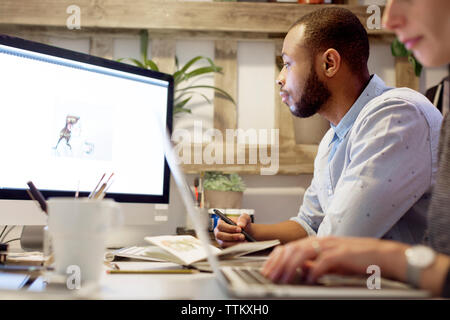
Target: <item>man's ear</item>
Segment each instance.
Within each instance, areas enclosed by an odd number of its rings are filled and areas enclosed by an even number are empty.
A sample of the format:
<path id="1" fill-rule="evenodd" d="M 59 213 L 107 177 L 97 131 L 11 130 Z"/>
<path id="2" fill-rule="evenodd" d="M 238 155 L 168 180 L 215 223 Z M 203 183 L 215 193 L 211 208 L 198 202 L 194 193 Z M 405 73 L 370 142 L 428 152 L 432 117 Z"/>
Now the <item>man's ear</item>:
<path id="1" fill-rule="evenodd" d="M 328 49 L 322 54 L 321 59 L 321 67 L 322 71 L 325 76 L 330 78 L 334 76 L 339 70 L 341 65 L 341 58 L 339 52 L 334 49 Z"/>

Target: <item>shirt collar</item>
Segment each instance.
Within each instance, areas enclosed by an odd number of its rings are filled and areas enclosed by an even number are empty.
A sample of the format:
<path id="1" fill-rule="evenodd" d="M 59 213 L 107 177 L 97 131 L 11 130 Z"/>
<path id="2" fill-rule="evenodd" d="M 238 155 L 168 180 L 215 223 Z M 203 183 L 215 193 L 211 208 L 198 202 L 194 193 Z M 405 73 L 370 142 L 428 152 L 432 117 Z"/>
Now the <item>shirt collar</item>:
<path id="1" fill-rule="evenodd" d="M 340 121 L 336 127 L 331 122 L 330 125 L 333 130 L 334 130 L 335 134 L 330 144 L 337 140 L 342 140 L 350 129 L 357 118 L 360 112 L 367 103 L 374 98 L 380 95 L 387 88 L 384 82 L 375 74 L 374 74 L 365 88 L 358 98 Z"/>

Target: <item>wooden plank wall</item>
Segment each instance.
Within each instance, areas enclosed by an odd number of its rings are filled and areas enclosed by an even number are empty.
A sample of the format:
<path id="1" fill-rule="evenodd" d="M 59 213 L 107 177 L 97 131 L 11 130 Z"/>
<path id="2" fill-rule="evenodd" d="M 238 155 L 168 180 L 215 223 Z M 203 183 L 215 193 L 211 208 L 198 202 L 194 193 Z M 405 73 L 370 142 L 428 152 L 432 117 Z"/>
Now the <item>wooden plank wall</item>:
<path id="1" fill-rule="evenodd" d="M 82 17 L 81 21 L 83 28 L 109 28 L 171 30 L 181 30 L 242 32 L 259 33 L 284 34 L 291 24 L 304 15 L 326 5 L 309 5 L 287 4 L 236 2 L 197 2 L 133 0 L 132 2 L 120 0 L 77 0 L 75 4 L 72 0 L 1 0 L 0 5 L 0 24 L 19 25 L 43 25 L 57 27 L 65 26 L 68 15 L 66 11 L 69 6 L 76 4 L 81 9 Z M 363 23 L 366 19 L 366 7 L 354 5 L 342 5 L 354 12 Z M 383 33 L 383 31 L 375 30 L 370 30 L 371 33 Z"/>
<path id="2" fill-rule="evenodd" d="M 237 74 L 238 67 L 237 62 L 237 46 L 238 44 L 236 40 L 215 40 L 215 63 L 223 68 L 221 74 L 215 74 L 214 82 L 216 87 L 223 88 L 236 100 L 238 87 Z M 214 128 L 221 130 L 224 134 L 226 129 L 237 129 L 237 108 L 235 104 L 225 98 L 219 93 L 215 93 L 214 100 Z"/>

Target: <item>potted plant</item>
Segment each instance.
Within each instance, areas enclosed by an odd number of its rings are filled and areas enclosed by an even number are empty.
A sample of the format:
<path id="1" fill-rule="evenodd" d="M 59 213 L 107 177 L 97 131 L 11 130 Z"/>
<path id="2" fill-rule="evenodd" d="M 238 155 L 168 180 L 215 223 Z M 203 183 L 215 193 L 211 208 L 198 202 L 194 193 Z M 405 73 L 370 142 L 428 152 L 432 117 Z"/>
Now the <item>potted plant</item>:
<path id="1" fill-rule="evenodd" d="M 237 209 L 241 208 L 243 192 L 246 187 L 241 177 L 237 173 L 227 174 L 220 172 L 215 172 L 206 172 L 204 178 L 203 187 L 205 194 L 205 198 L 206 206 L 210 208 L 226 208 L 230 209 L 233 208 Z"/>
<path id="2" fill-rule="evenodd" d="M 420 62 L 416 59 L 411 51 L 407 50 L 403 43 L 401 42 L 396 38 L 392 43 L 391 46 L 391 52 L 394 57 L 407 57 L 407 58 L 409 62 L 412 66 L 414 70 L 415 75 L 418 77 L 420 76 L 422 71 L 423 67 Z"/>
<path id="3" fill-rule="evenodd" d="M 213 89 L 235 104 L 234 99 L 225 91 L 215 86 L 203 85 L 196 85 L 180 86 L 183 82 L 190 80 L 195 77 L 204 75 L 210 73 L 222 73 L 222 67 L 215 65 L 213 61 L 209 58 L 201 56 L 196 56 L 187 62 L 184 66 L 180 67 L 177 58 L 175 58 L 176 70 L 173 74 L 174 80 L 174 105 L 173 114 L 187 113 L 191 113 L 190 109 L 186 107 L 195 93 L 201 96 L 211 105 L 211 102 L 205 95 L 199 92 L 195 91 L 195 89 L 204 88 Z M 156 63 L 150 59 L 148 59 L 147 51 L 148 45 L 148 34 L 147 30 L 142 30 L 141 35 L 140 44 L 141 60 L 130 58 L 121 58 L 117 60 L 120 62 L 126 60 L 130 61 L 137 66 L 146 69 L 157 71 L 160 71 Z M 190 68 L 198 62 L 203 60 L 207 61 L 209 65 L 190 70 Z"/>

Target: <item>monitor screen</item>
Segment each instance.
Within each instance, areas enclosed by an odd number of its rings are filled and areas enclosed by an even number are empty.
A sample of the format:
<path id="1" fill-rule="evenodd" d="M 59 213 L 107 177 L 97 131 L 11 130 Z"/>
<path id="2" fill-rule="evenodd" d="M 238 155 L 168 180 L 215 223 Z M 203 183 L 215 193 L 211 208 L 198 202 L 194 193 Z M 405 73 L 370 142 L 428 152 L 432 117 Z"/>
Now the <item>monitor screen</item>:
<path id="1" fill-rule="evenodd" d="M 0 36 L 0 148 L 1 152 L 0 181 L 0 199 L 28 199 L 27 182 L 32 181 L 42 192 L 46 198 L 56 196 L 73 196 L 78 189 L 80 196 L 86 196 L 94 189 L 103 174 L 107 177 L 113 175 L 107 197 L 123 202 L 169 203 L 169 170 L 164 157 L 163 147 L 155 116 L 161 117 L 171 131 L 172 124 L 173 82 L 172 76 L 88 55 L 7 36 Z"/>

